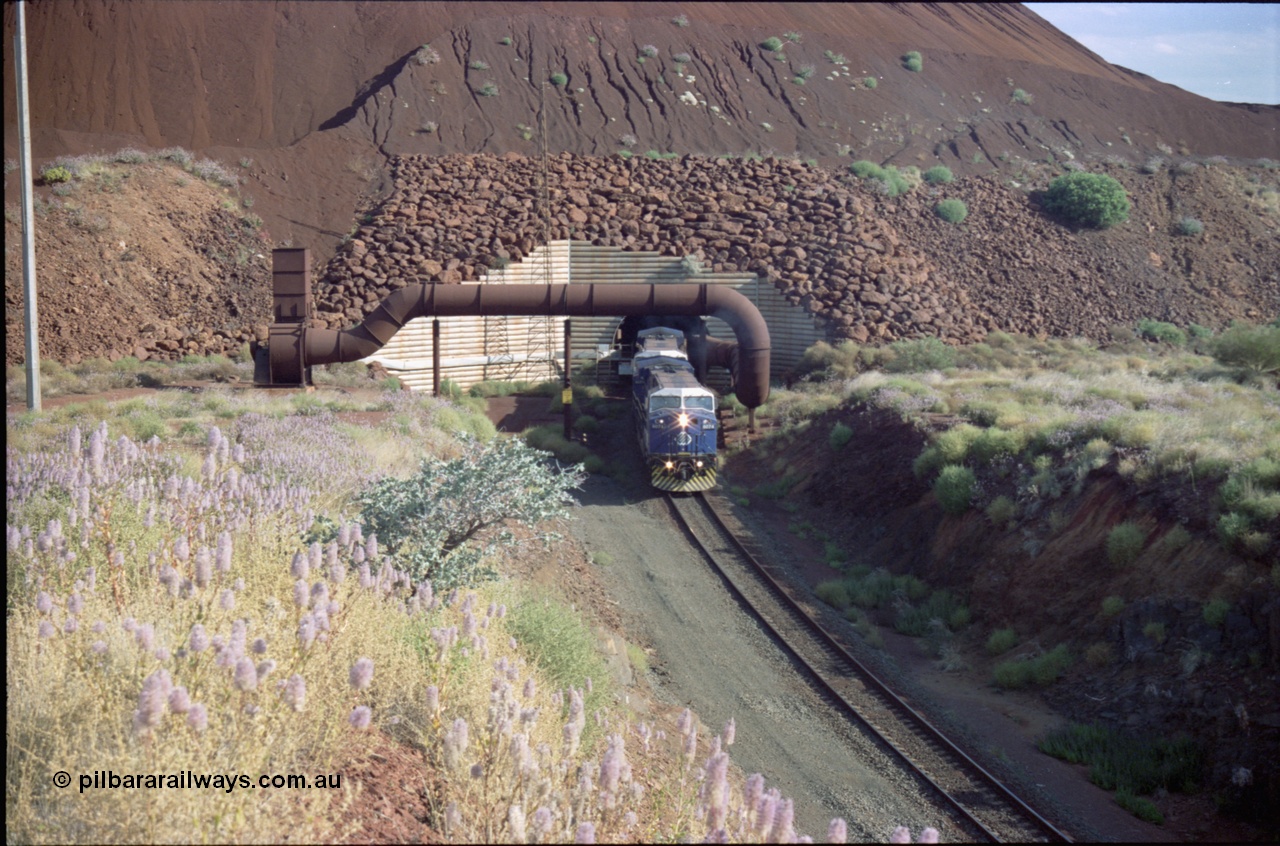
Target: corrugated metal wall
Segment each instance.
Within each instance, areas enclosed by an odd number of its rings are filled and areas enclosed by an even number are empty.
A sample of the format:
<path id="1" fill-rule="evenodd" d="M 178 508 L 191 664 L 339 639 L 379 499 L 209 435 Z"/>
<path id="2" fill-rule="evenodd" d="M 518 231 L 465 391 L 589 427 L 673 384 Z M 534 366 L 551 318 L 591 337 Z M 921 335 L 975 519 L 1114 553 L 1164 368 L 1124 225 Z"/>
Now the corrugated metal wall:
<path id="1" fill-rule="evenodd" d="M 557 240 L 501 270 L 492 270 L 480 284 L 521 284 L 700 283 L 729 285 L 748 297 L 761 312 L 769 327 L 772 348 L 771 370 L 776 376 L 791 368 L 811 344 L 826 337 L 807 311 L 788 302 L 772 285 L 750 273 L 688 273 L 679 257 Z M 537 381 L 563 378 L 563 318 L 497 317 L 441 317 L 441 376 L 465 389 L 482 380 Z M 432 373 L 432 319 L 419 317 L 410 321 L 377 353 L 364 361 L 378 361 L 413 390 L 431 390 Z M 572 319 L 572 353 L 576 368 L 584 368 L 607 383 L 616 371 L 609 356 L 622 317 L 597 317 Z M 733 330 L 718 318 L 707 319 L 711 336 L 735 342 Z M 727 372 L 713 367 L 708 382 L 722 390 L 728 386 Z"/>

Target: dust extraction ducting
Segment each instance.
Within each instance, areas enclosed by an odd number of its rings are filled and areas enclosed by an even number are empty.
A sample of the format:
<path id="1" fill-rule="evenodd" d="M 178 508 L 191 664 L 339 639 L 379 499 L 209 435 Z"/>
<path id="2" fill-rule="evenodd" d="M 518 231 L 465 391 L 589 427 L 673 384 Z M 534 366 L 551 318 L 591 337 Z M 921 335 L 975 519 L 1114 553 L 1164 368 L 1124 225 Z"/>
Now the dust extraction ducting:
<path id="1" fill-rule="evenodd" d="M 303 385 L 309 365 L 356 361 L 376 353 L 411 319 L 422 317 L 478 316 L 592 317 L 597 316 L 709 316 L 723 320 L 735 333 L 738 349 L 735 357 L 738 371 L 732 374 L 737 399 L 749 408 L 756 408 L 768 400 L 770 376 L 770 342 L 768 328 L 756 305 L 740 293 L 726 286 L 692 283 L 656 284 L 639 283 L 583 284 L 442 285 L 429 283 L 405 286 L 386 297 L 364 322 L 345 331 L 308 327 L 311 306 L 308 250 L 276 250 L 273 255 L 274 321 L 270 328 L 268 351 L 269 366 L 261 381 L 276 385 Z"/>

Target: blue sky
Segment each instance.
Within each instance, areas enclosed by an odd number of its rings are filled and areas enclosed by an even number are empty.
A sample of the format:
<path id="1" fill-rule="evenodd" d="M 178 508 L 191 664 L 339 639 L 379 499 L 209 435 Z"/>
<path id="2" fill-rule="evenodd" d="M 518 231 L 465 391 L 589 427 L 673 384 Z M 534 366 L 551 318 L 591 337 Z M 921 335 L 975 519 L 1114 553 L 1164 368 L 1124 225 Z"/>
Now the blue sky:
<path id="1" fill-rule="evenodd" d="M 1280 3 L 1183 3 L 1025 3 L 1028 8 L 1104 59 L 1214 100 L 1224 101 L 1280 104 Z"/>

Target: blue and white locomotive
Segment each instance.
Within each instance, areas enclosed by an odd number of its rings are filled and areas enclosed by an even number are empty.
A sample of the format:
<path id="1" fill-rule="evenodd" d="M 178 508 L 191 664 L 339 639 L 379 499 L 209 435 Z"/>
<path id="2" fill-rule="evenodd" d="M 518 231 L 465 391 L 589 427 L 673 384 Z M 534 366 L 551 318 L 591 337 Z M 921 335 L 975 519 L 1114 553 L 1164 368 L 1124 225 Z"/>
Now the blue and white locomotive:
<path id="1" fill-rule="evenodd" d="M 664 491 L 688 492 L 708 490 L 716 485 L 716 457 L 718 426 L 715 394 L 699 382 L 689 361 L 683 332 L 669 327 L 656 327 L 638 331 L 633 363 L 633 408 L 641 453 L 649 469 L 653 486 Z"/>

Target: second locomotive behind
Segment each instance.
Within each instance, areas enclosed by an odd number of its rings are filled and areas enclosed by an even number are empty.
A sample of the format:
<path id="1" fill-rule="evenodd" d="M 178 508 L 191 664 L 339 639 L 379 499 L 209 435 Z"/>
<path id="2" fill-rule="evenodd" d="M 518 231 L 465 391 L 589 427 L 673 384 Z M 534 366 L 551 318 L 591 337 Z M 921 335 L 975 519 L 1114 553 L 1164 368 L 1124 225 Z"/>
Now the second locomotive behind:
<path id="1" fill-rule="evenodd" d="M 716 458 L 718 426 L 715 394 L 699 382 L 688 359 L 683 332 L 668 326 L 639 330 L 633 362 L 633 413 L 642 456 L 648 468 L 653 486 L 663 491 L 690 492 L 707 490 L 717 485 Z"/>

